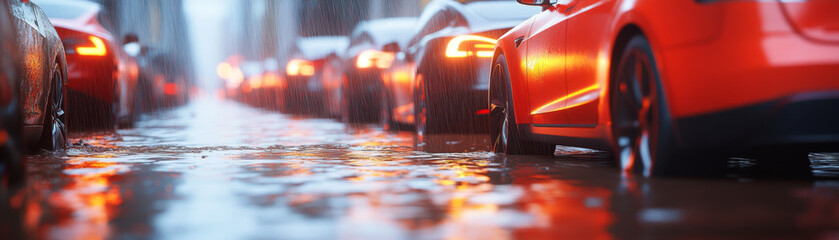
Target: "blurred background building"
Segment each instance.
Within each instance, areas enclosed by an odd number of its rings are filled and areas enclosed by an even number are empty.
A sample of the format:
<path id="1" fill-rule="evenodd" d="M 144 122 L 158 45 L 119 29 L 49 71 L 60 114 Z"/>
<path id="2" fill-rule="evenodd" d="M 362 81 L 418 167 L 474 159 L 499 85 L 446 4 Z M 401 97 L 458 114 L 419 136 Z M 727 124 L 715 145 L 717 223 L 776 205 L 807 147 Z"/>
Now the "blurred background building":
<path id="1" fill-rule="evenodd" d="M 136 34 L 141 44 L 148 48 L 148 58 L 168 58 L 167 62 L 173 62 L 190 82 L 199 79 L 198 86 L 208 90 L 223 86 L 215 71 L 218 63 L 228 60 L 233 56 L 244 62 L 276 63 L 276 68 L 287 60 L 290 50 L 297 38 L 315 36 L 348 35 L 359 21 L 393 17 L 418 16 L 423 8 L 430 0 L 224 0 L 89 0 L 102 4 L 110 13 L 118 31 L 115 35 L 123 37 L 129 34 Z M 473 0 L 458 0 L 465 3 Z"/>
<path id="2" fill-rule="evenodd" d="M 373 19 L 406 16 L 418 16 L 422 8 L 430 0 L 343 0 L 339 1 L 329 0 L 248 0 L 242 1 L 236 0 L 224 1 L 218 0 L 228 14 L 221 29 L 230 29 L 224 32 L 223 37 L 224 41 L 218 49 L 223 51 L 223 58 L 217 58 L 210 62 L 199 64 L 213 67 L 220 62 L 228 60 L 230 56 L 240 57 L 242 62 L 275 62 L 279 64 L 285 63 L 297 38 L 302 37 L 342 35 L 348 35 L 359 21 Z M 208 2 L 196 1 L 188 1 L 204 5 Z M 198 61 L 203 61 L 207 58 L 199 58 Z M 217 78 L 212 75 L 207 78 Z M 280 70 L 284 68 L 277 66 Z"/>
<path id="3" fill-rule="evenodd" d="M 194 71 L 192 61 L 192 45 L 186 30 L 188 29 L 182 2 L 167 0 L 136 0 L 132 1 L 114 0 L 93 0 L 103 5 L 110 15 L 117 31 L 114 35 L 121 37 L 131 34 L 135 34 L 142 45 L 148 49 L 146 55 L 147 59 L 163 59 L 177 65 L 186 81 L 194 82 Z"/>

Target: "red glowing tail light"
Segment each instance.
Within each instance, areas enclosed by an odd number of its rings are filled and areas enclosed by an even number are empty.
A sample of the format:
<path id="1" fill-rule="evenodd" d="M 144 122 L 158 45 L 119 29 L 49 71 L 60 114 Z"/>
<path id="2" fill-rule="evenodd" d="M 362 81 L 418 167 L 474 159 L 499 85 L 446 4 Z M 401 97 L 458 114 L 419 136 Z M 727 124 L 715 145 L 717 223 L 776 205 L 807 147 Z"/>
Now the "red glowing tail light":
<path id="1" fill-rule="evenodd" d="M 166 83 L 164 86 L 164 92 L 165 94 L 170 96 L 175 95 L 177 95 L 179 91 L 178 86 L 174 83 Z"/>
<path id="2" fill-rule="evenodd" d="M 461 58 L 475 56 L 482 58 L 487 58 L 492 57 L 495 45 L 497 40 L 480 36 L 472 35 L 464 35 L 453 38 L 447 45 L 445 55 L 450 58 Z"/>
<path id="3" fill-rule="evenodd" d="M 92 56 L 105 56 L 107 53 L 106 47 L 104 42 L 101 38 L 93 36 L 89 36 L 89 40 L 92 45 L 84 46 L 80 46 L 76 47 L 76 51 L 79 55 Z"/>
<path id="4" fill-rule="evenodd" d="M 310 61 L 299 59 L 293 59 L 288 62 L 286 68 L 286 72 L 288 76 L 313 76 L 315 71 L 314 64 Z"/>
<path id="5" fill-rule="evenodd" d="M 393 53 L 377 51 L 378 50 L 366 50 L 360 53 L 356 61 L 356 67 L 360 69 L 365 69 L 374 67 L 381 69 L 385 69 L 390 68 L 395 58 Z"/>

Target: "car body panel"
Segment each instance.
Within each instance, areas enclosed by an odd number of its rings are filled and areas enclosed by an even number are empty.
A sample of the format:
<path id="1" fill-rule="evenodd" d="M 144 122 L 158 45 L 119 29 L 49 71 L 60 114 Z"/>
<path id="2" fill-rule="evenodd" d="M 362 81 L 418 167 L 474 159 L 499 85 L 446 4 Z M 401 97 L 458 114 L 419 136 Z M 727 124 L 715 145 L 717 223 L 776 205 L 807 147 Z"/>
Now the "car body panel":
<path id="1" fill-rule="evenodd" d="M 524 41 L 528 42 L 526 54 L 527 77 L 528 99 L 532 110 L 529 117 L 534 124 L 567 124 L 569 118 L 565 112 L 557 111 L 565 106 L 566 102 L 563 96 L 567 95 L 566 80 L 566 66 L 568 62 L 566 58 L 566 49 L 567 15 L 557 7 L 550 7 L 534 17 L 530 32 Z"/>
<path id="2" fill-rule="evenodd" d="M 45 117 L 45 110 L 48 100 L 51 82 L 51 76 L 54 71 L 54 67 L 58 67 L 58 72 L 66 76 L 66 63 L 63 46 L 53 26 L 40 8 L 33 3 L 16 0 L 9 0 L 3 4 L 8 4 L 14 18 L 18 36 L 18 56 L 22 59 L 20 69 L 19 80 L 21 109 L 24 126 L 27 131 L 24 135 L 27 142 L 35 142 L 41 135 L 41 127 Z"/>
<path id="3" fill-rule="evenodd" d="M 831 91 L 839 88 L 839 45 L 823 41 L 816 41 L 799 32 L 787 20 L 781 3 L 773 1 L 722 1 L 707 3 L 690 1 L 642 0 L 572 0 L 552 7 L 569 14 L 566 33 L 556 33 L 555 39 L 567 38 L 564 59 L 566 80 L 564 86 L 544 87 L 527 86 L 535 79 L 527 79 L 547 70 L 532 60 L 545 61 L 538 57 L 533 58 L 520 50 L 524 46 L 541 54 L 547 54 L 545 48 L 537 49 L 531 41 L 538 31 L 535 25 L 526 33 L 527 22 L 502 37 L 497 45 L 496 54 L 504 54 L 509 64 L 510 74 L 517 124 L 527 128 L 533 137 L 561 144 L 610 150 L 612 142 L 608 95 L 614 53 L 621 49 L 613 47 L 623 33 L 636 32 L 645 36 L 652 46 L 671 119 L 676 123 L 680 120 L 787 99 L 791 96 L 816 91 Z M 564 100 L 565 104 L 552 109 L 557 114 L 564 112 L 568 117 L 565 123 L 560 118 L 543 121 L 530 115 L 544 105 L 533 104 L 548 101 L 543 97 L 563 88 L 568 89 L 564 95 L 556 95 L 553 101 Z M 518 37 L 524 38 L 519 48 L 514 45 Z M 561 21 L 563 16 L 541 21 Z M 525 73 L 518 72 L 522 65 L 536 68 L 524 68 Z"/>

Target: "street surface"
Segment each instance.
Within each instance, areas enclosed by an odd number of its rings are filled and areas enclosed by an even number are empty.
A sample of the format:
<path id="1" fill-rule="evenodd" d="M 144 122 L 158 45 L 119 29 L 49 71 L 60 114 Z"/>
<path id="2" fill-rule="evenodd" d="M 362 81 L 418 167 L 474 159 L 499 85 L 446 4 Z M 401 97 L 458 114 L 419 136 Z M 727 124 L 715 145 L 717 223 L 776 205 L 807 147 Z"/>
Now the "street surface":
<path id="1" fill-rule="evenodd" d="M 839 155 L 811 154 L 815 170 L 813 179 L 770 179 L 754 177 L 747 159 L 731 160 L 727 177 L 681 179 L 622 176 L 608 154 L 571 148 L 559 148 L 556 157 L 503 157 L 489 152 L 487 136 L 436 136 L 419 145 L 411 133 L 389 133 L 374 125 L 348 126 L 334 120 L 306 118 L 265 111 L 230 101 L 205 99 L 171 111 L 144 116 L 134 129 L 119 130 L 117 134 L 93 133 L 75 134 L 70 140 L 70 149 L 62 153 L 45 153 L 29 157 L 27 183 L 24 187 L 0 189 L 0 235 L 10 237 L 95 239 L 108 238 L 241 239 L 500 239 L 723 238 L 738 239 L 839 238 Z"/>

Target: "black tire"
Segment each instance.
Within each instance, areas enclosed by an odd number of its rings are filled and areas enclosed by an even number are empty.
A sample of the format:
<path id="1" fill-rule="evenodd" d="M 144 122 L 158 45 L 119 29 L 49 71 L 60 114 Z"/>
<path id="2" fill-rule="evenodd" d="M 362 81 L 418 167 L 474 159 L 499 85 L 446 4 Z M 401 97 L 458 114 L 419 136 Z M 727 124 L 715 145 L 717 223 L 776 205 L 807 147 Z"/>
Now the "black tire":
<path id="1" fill-rule="evenodd" d="M 343 104 L 344 108 L 342 112 L 343 114 L 342 118 L 344 122 L 353 123 L 359 123 L 366 122 L 370 120 L 369 114 L 360 97 L 354 94 L 344 94 Z"/>
<path id="2" fill-rule="evenodd" d="M 762 152 L 756 156 L 756 163 L 754 167 L 758 177 L 769 178 L 809 178 L 813 176 L 809 152 L 803 151 L 765 151 L 767 152 Z"/>
<path id="3" fill-rule="evenodd" d="M 680 154 L 673 130 L 670 116 L 655 59 L 651 46 L 645 37 L 639 35 L 630 39 L 620 55 L 620 60 L 614 73 L 613 84 L 611 88 L 611 112 L 616 161 L 623 170 L 641 174 L 645 176 L 703 175 L 721 173 L 725 166 L 725 158 L 714 156 L 704 156 L 693 154 Z"/>
<path id="4" fill-rule="evenodd" d="M 459 130 L 460 120 L 453 116 L 457 115 L 451 111 L 451 104 L 453 103 L 444 101 L 439 95 L 439 91 L 435 90 L 432 86 L 428 84 L 423 74 L 418 74 L 415 78 L 417 84 L 414 93 L 414 112 L 415 120 L 414 125 L 416 129 L 416 133 L 421 136 L 427 134 L 453 133 L 455 131 Z"/>
<path id="5" fill-rule="evenodd" d="M 513 104 L 511 86 L 510 80 L 507 68 L 507 63 L 504 55 L 499 55 L 492 67 L 491 80 L 491 84 L 489 92 L 489 104 L 490 114 L 489 118 L 490 134 L 490 139 L 493 151 L 497 153 L 504 153 L 510 155 L 554 155 L 557 145 L 548 143 L 529 141 L 525 139 L 522 131 L 516 123 Z"/>
<path id="6" fill-rule="evenodd" d="M 41 138 L 37 144 L 38 148 L 54 151 L 66 148 L 66 125 L 65 127 L 66 116 L 64 110 L 63 80 L 60 69 L 56 63 L 52 76 L 51 87 L 49 91 L 49 100 L 45 109 L 44 128 Z"/>

